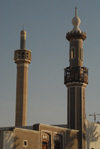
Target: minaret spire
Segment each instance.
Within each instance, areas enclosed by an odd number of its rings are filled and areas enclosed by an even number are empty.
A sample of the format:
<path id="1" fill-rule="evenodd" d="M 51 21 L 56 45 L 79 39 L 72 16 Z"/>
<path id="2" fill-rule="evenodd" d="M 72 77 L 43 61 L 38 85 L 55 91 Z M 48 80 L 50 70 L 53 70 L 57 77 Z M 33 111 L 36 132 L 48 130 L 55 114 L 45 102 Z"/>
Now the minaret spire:
<path id="1" fill-rule="evenodd" d="M 81 22 L 80 18 L 77 16 L 77 7 L 75 7 L 75 15 L 73 19 L 72 18 L 72 23 L 74 27 L 72 31 L 73 32 L 81 32 L 81 31 L 79 27 L 79 26 Z"/>
<path id="2" fill-rule="evenodd" d="M 25 49 L 26 47 L 26 31 L 23 29 L 20 33 L 20 49 Z"/>
<path id="3" fill-rule="evenodd" d="M 75 17 L 77 17 L 77 7 L 75 7 Z"/>

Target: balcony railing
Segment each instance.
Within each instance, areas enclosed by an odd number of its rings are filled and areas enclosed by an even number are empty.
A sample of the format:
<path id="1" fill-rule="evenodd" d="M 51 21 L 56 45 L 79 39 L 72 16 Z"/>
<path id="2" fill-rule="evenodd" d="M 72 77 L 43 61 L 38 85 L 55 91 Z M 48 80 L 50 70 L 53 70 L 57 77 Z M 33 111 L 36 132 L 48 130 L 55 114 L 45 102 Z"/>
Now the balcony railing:
<path id="1" fill-rule="evenodd" d="M 64 84 L 66 84 L 72 82 L 79 82 L 88 84 L 88 69 L 85 67 L 68 67 L 64 69 Z"/>

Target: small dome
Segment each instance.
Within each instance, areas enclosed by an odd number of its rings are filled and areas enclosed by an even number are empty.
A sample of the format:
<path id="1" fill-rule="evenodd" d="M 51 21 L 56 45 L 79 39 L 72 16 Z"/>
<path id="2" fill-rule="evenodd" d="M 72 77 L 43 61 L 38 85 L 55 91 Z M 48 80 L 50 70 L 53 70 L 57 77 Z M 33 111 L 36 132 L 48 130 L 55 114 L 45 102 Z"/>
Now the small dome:
<path id="1" fill-rule="evenodd" d="M 78 31 L 81 32 L 80 28 L 79 27 L 79 26 L 81 22 L 80 18 L 77 16 L 77 8 L 75 8 L 75 16 L 72 20 L 72 23 L 74 27 L 72 31 L 75 32 L 73 31 L 78 32 Z"/>
<path id="2" fill-rule="evenodd" d="M 26 34 L 26 32 L 23 28 L 23 31 L 22 29 L 20 33 L 22 34 Z"/>
<path id="3" fill-rule="evenodd" d="M 74 26 L 79 26 L 81 22 L 80 18 L 77 16 L 75 16 L 72 20 L 73 27 Z"/>

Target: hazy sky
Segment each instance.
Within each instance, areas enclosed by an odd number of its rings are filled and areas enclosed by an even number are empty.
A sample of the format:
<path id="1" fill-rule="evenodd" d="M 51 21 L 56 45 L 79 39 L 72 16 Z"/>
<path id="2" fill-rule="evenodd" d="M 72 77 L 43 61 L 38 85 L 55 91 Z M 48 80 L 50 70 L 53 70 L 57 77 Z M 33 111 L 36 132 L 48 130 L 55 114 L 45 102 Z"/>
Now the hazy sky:
<path id="1" fill-rule="evenodd" d="M 27 32 L 27 49 L 32 49 L 32 61 L 29 67 L 28 92 L 28 125 L 31 125 L 35 123 L 58 124 L 65 123 L 67 122 L 67 90 L 64 84 L 64 68 L 69 66 L 69 44 L 65 37 L 67 31 L 71 31 L 73 27 L 71 22 L 74 15 L 74 9 L 76 5 L 78 8 L 78 15 L 81 19 L 81 23 L 80 28 L 87 33 L 87 38 L 84 42 L 84 66 L 88 67 L 89 71 L 89 83 L 86 89 L 86 111 L 87 119 L 93 120 L 93 118 L 89 118 L 88 114 L 96 112 L 96 113 L 100 113 L 100 0 L 0 0 L 0 65 L 0 126 L 10 126 L 14 125 L 15 117 L 15 110 L 16 88 L 16 65 L 13 60 L 14 54 L 14 50 L 18 49 L 20 45 L 20 37 L 19 39 L 20 30 L 24 27 Z M 100 116 L 98 116 L 96 120 L 100 121 Z"/>

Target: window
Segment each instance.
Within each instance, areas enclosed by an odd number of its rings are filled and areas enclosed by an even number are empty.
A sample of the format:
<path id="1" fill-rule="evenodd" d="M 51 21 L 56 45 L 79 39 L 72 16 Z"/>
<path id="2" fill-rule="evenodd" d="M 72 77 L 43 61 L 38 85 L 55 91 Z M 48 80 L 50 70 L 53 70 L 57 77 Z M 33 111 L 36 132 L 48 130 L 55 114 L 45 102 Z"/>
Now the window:
<path id="1" fill-rule="evenodd" d="M 54 149 L 63 149 L 63 144 L 62 135 L 56 135 L 54 138 Z"/>
<path id="2" fill-rule="evenodd" d="M 47 141 L 43 141 L 42 144 L 42 149 L 48 149 L 49 147 L 49 145 Z"/>
<path id="3" fill-rule="evenodd" d="M 41 146 L 42 144 L 42 149 L 51 149 L 51 135 L 47 132 L 42 132 L 42 142 Z"/>
<path id="4" fill-rule="evenodd" d="M 23 146 L 26 147 L 28 146 L 28 141 L 26 140 L 23 141 Z"/>

